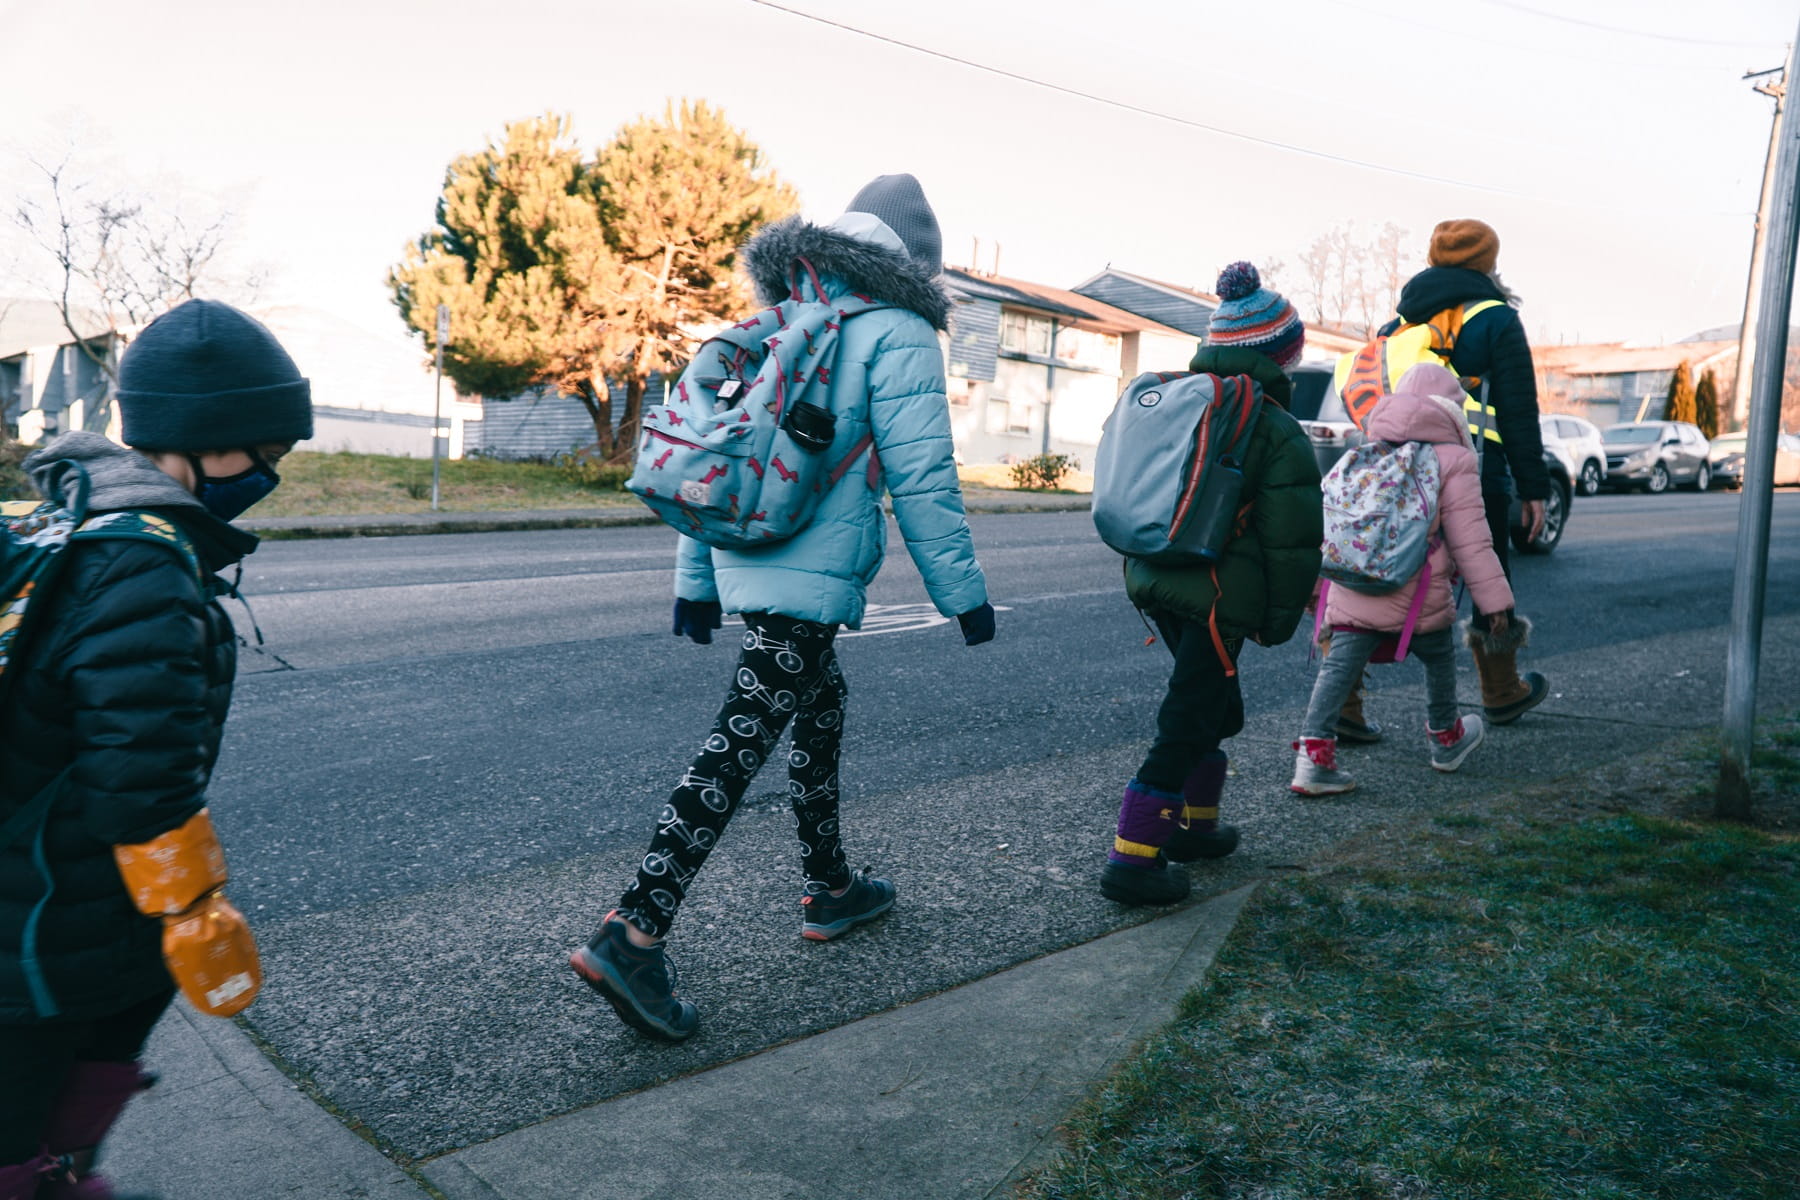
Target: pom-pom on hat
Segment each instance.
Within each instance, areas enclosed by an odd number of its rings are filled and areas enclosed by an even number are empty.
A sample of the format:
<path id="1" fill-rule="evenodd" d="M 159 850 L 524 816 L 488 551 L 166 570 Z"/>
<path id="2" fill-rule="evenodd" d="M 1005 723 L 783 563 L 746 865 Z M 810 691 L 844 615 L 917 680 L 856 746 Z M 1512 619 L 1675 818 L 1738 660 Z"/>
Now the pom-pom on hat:
<path id="1" fill-rule="evenodd" d="M 270 330 L 247 314 L 224 303 L 195 298 L 161 315 L 136 335 L 120 361 L 116 398 L 121 412 L 123 441 L 141 450 L 200 452 L 246 448 L 266 443 L 306 440 L 314 434 L 309 382 Z"/>
<path id="2" fill-rule="evenodd" d="M 1262 287 L 1260 276 L 1253 264 L 1240 260 L 1229 265 L 1220 274 L 1214 289 L 1222 301 L 1213 314 L 1207 336 L 1207 344 L 1217 346 L 1238 346 L 1258 350 L 1286 369 L 1299 360 L 1304 344 L 1305 328 L 1292 304 L 1277 292 Z"/>
<path id="3" fill-rule="evenodd" d="M 1430 265 L 1436 267 L 1461 267 L 1490 275 L 1496 267 L 1500 241 L 1494 229 L 1482 221 L 1473 219 L 1455 219 L 1439 223 L 1433 230 L 1428 255 Z"/>

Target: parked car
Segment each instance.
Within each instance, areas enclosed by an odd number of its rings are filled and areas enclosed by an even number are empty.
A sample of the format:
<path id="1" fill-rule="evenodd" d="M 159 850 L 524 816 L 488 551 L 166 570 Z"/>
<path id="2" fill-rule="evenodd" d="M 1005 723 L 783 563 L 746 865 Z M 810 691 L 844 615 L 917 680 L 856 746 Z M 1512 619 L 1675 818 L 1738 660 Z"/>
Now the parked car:
<path id="1" fill-rule="evenodd" d="M 1536 539 L 1532 539 L 1520 523 L 1520 503 L 1516 496 L 1512 503 L 1509 519 L 1511 541 L 1515 549 L 1523 553 L 1547 555 L 1555 551 L 1564 535 L 1572 507 L 1575 484 L 1562 460 L 1546 446 L 1544 453 L 1545 466 L 1550 477 L 1551 491 L 1545 502 L 1545 518 L 1543 527 Z"/>
<path id="2" fill-rule="evenodd" d="M 1651 421 L 1614 424 L 1602 430 L 1607 472 L 1604 485 L 1615 490 L 1640 489 L 1659 494 L 1675 484 L 1689 485 L 1696 491 L 1707 491 L 1711 482 L 1708 441 L 1696 426 L 1685 422 Z"/>
<path id="3" fill-rule="evenodd" d="M 1733 489 L 1742 487 L 1747 439 L 1747 432 L 1720 434 L 1711 441 L 1708 457 L 1714 485 Z M 1800 485 L 1800 436 L 1780 432 L 1778 436 L 1774 472 L 1774 486 Z"/>
<path id="4" fill-rule="evenodd" d="M 1606 456 L 1599 428 L 1584 419 L 1564 414 L 1546 414 L 1539 417 L 1543 446 L 1563 464 L 1566 475 L 1574 481 L 1576 490 L 1584 497 L 1597 494 L 1607 474 Z"/>
<path id="5" fill-rule="evenodd" d="M 1345 452 L 1367 440 L 1351 421 L 1334 384 L 1331 369 L 1304 364 L 1293 371 L 1295 401 L 1291 411 L 1305 429 L 1312 444 L 1321 475 L 1326 474 Z M 1511 516 L 1513 545 L 1523 553 L 1548 554 L 1556 550 L 1567 528 L 1576 474 L 1546 445 L 1543 457 L 1553 485 L 1546 506 L 1544 529 L 1534 541 L 1518 524 L 1519 507 L 1515 499 Z"/>
<path id="6" fill-rule="evenodd" d="M 1332 367 L 1315 364 L 1301 364 L 1292 371 L 1293 396 L 1289 411 L 1308 434 L 1321 476 L 1329 472 L 1346 451 L 1365 440 L 1350 420 L 1335 387 Z"/>

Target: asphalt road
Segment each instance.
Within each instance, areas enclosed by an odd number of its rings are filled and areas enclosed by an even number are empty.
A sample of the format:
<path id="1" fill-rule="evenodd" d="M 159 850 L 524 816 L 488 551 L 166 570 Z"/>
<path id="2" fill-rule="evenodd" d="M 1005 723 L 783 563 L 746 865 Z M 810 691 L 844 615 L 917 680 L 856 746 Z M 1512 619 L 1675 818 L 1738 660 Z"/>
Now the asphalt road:
<path id="1" fill-rule="evenodd" d="M 653 528 L 270 543 L 249 560 L 244 585 L 268 644 L 245 658 L 211 801 L 232 862 L 232 893 L 263 939 L 270 982 L 249 1020 L 291 1066 L 403 1154 L 432 1154 L 920 997 L 1143 917 L 1100 900 L 1092 886 L 1118 792 L 1146 742 L 1168 662 L 1123 597 L 1117 557 L 1096 542 L 1086 513 L 977 516 L 971 523 L 1000 616 L 998 640 L 972 649 L 932 610 L 896 536 L 867 630 L 840 643 L 851 690 L 844 785 L 852 857 L 895 869 L 906 900 L 874 935 L 834 941 L 823 955 L 794 935 L 791 831 L 780 774 L 759 779 L 687 906 L 675 940 L 707 1033 L 680 1048 L 654 1047 L 626 1031 L 571 978 L 559 958 L 621 890 L 664 796 L 707 731 L 736 652 L 729 636 L 703 648 L 669 635 L 671 535 Z M 1248 731 L 1233 743 L 1232 819 L 1246 827 L 1246 849 L 1201 873 L 1195 888 L 1213 892 L 1299 865 L 1338 840 L 1521 780 L 1553 778 L 1719 715 L 1719 633 L 1728 616 L 1738 498 L 1679 494 L 1578 500 L 1564 545 L 1553 557 L 1514 559 L 1522 610 L 1538 618 L 1533 660 L 1553 660 L 1553 700 L 1456 776 L 1436 776 L 1404 738 L 1360 757 L 1354 804 L 1299 806 L 1285 792 L 1288 729 L 1312 682 L 1304 640 L 1245 651 Z M 1800 608 L 1800 493 L 1776 497 L 1769 609 L 1772 618 Z M 1416 670 L 1381 672 L 1375 696 L 1387 718 L 1419 720 Z M 1785 641 L 1775 649 L 1783 674 L 1796 655 Z"/>
<path id="2" fill-rule="evenodd" d="M 231 843 L 237 897 L 271 917 L 334 908 L 530 863 L 629 848 L 644 837 L 650 814 L 706 731 L 735 654 L 730 624 L 710 648 L 669 635 L 671 539 L 660 527 L 268 543 L 250 559 L 243 586 L 267 644 L 245 657 L 213 797 Z M 839 644 L 851 690 L 845 789 L 931 784 L 1143 738 L 1163 679 L 1165 658 L 1123 596 L 1117 558 L 1094 538 L 1086 513 L 977 516 L 972 523 L 1000 621 L 997 641 L 971 650 L 932 608 L 898 539 L 873 592 L 869 625 Z M 1534 652 L 1543 656 L 1723 623 L 1729 611 L 1738 497 L 1674 495 L 1583 499 L 1555 556 L 1514 556 L 1521 610 L 1537 619 Z M 1247 648 L 1248 711 L 1303 703 L 1312 671 L 1299 638 L 1283 648 Z M 1776 496 L 1768 604 L 1771 615 L 1800 609 L 1800 493 Z M 775 802 L 782 780 L 753 783 L 749 804 Z"/>

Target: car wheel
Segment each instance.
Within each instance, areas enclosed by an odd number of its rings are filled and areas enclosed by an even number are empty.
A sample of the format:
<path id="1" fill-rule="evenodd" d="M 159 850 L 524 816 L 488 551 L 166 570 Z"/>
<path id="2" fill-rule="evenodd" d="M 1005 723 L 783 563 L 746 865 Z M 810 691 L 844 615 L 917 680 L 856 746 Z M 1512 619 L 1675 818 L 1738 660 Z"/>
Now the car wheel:
<path id="1" fill-rule="evenodd" d="M 1709 464 L 1703 463 L 1698 468 L 1693 485 L 1694 491 L 1703 493 L 1709 490 L 1711 483 L 1711 476 Z"/>
<path id="2" fill-rule="evenodd" d="M 1595 495 L 1599 492 L 1601 485 L 1601 477 L 1599 464 L 1593 460 L 1588 460 L 1582 467 L 1579 478 L 1579 490 L 1581 495 L 1590 497 Z"/>
<path id="3" fill-rule="evenodd" d="M 1553 477 L 1551 491 L 1545 502 L 1545 517 L 1543 529 L 1536 540 L 1529 539 L 1527 530 L 1515 526 L 1510 534 L 1514 548 L 1522 553 L 1546 555 L 1555 551 L 1565 531 L 1570 509 L 1570 490 L 1559 478 Z"/>
<path id="4" fill-rule="evenodd" d="M 1670 485 L 1670 477 L 1665 464 L 1659 462 L 1654 465 L 1650 476 L 1645 486 L 1647 491 L 1653 494 L 1659 494 L 1667 491 Z"/>

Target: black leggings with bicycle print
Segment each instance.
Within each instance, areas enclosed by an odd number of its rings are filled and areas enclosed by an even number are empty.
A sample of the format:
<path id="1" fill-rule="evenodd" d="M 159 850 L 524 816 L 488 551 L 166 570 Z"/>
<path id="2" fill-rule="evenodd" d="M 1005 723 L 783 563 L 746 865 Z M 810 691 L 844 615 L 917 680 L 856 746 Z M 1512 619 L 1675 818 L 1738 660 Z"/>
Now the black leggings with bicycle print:
<path id="1" fill-rule="evenodd" d="M 840 745 L 847 688 L 833 646 L 837 628 L 770 613 L 746 613 L 742 647 L 731 689 L 702 748 L 662 809 L 655 833 L 635 879 L 620 901 L 619 914 L 653 937 L 666 935 L 683 898 L 755 775 L 773 751 L 790 719 L 793 723 L 788 789 L 802 850 L 801 857 L 807 892 L 841 888 L 851 882 L 838 835 Z"/>

